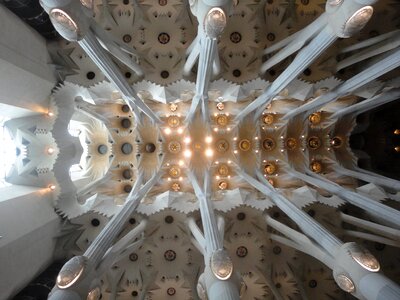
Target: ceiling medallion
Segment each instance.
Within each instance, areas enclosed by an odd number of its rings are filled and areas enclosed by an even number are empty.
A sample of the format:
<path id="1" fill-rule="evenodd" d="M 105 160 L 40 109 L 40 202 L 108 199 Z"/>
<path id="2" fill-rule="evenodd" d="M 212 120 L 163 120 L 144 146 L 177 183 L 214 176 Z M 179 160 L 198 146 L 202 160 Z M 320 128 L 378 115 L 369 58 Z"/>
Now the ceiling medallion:
<path id="1" fill-rule="evenodd" d="M 337 137 L 332 138 L 330 142 L 331 146 L 335 148 L 339 148 L 343 145 L 342 144 L 343 141 L 341 137 L 335 136 Z"/>
<path id="2" fill-rule="evenodd" d="M 165 250 L 164 256 L 165 260 L 170 261 L 174 261 L 176 259 L 176 255 L 175 251 L 171 250 L 167 250 L 166 252 Z"/>
<path id="3" fill-rule="evenodd" d="M 108 149 L 107 145 L 101 144 L 100 144 L 97 149 L 98 153 L 102 155 L 105 155 L 107 153 Z"/>
<path id="4" fill-rule="evenodd" d="M 218 140 L 216 144 L 216 150 L 221 153 L 225 153 L 229 148 L 229 143 L 224 139 L 220 139 L 222 140 Z"/>
<path id="5" fill-rule="evenodd" d="M 171 287 L 167 289 L 167 293 L 170 297 L 171 296 L 175 295 L 176 291 L 175 288 Z"/>
<path id="6" fill-rule="evenodd" d="M 147 143 L 145 146 L 145 152 L 147 153 L 151 153 L 155 152 L 156 148 L 155 144 L 153 143 Z"/>
<path id="7" fill-rule="evenodd" d="M 242 38 L 240 33 L 238 32 L 232 32 L 230 35 L 230 39 L 232 43 L 236 43 L 235 44 L 240 42 Z"/>
<path id="8" fill-rule="evenodd" d="M 138 255 L 136 253 L 132 253 L 129 255 L 129 259 L 134 262 L 135 261 L 139 260 L 138 259 Z"/>
<path id="9" fill-rule="evenodd" d="M 220 181 L 218 184 L 218 188 L 221 190 L 226 190 L 228 187 L 228 183 L 224 180 Z"/>
<path id="10" fill-rule="evenodd" d="M 312 125 L 316 125 L 320 123 L 321 121 L 321 114 L 320 112 L 316 112 L 309 115 L 309 121 Z"/>
<path id="11" fill-rule="evenodd" d="M 313 136 L 308 139 L 308 145 L 310 149 L 316 150 L 320 148 L 321 146 L 321 141 L 319 137 Z"/>
<path id="12" fill-rule="evenodd" d="M 170 103 L 169 105 L 169 109 L 172 113 L 173 112 L 177 111 L 178 107 L 179 106 L 175 103 Z"/>
<path id="13" fill-rule="evenodd" d="M 273 163 L 271 162 L 267 162 L 269 163 L 265 164 L 264 168 L 264 172 L 269 175 L 271 175 L 275 173 L 276 171 L 276 165 Z"/>
<path id="14" fill-rule="evenodd" d="M 166 44 L 170 41 L 170 37 L 168 33 L 163 32 L 159 34 L 158 37 L 158 41 L 162 44 Z"/>
<path id="15" fill-rule="evenodd" d="M 130 154 L 130 152 L 131 154 L 133 150 L 133 146 L 129 143 L 125 143 L 123 144 L 122 144 L 121 148 L 121 152 L 126 155 Z"/>
<path id="16" fill-rule="evenodd" d="M 266 138 L 263 142 L 263 148 L 268 151 L 270 151 L 274 149 L 275 147 L 275 141 L 271 138 Z"/>
<path id="17" fill-rule="evenodd" d="M 321 162 L 317 161 L 312 161 L 310 165 L 310 170 L 316 173 L 321 173 L 322 171 L 322 166 Z"/>
<path id="18" fill-rule="evenodd" d="M 228 176 L 229 174 L 229 169 L 227 165 L 223 164 L 224 165 L 220 165 L 218 169 L 218 174 L 221 176 Z"/>
<path id="19" fill-rule="evenodd" d="M 179 167 L 174 166 L 170 168 L 169 173 L 170 176 L 175 178 L 179 177 L 181 172 Z"/>
<path id="20" fill-rule="evenodd" d="M 251 142 L 247 139 L 243 139 L 239 142 L 239 146 L 240 150 L 245 151 L 246 151 L 250 150 L 251 146 Z"/>
<path id="21" fill-rule="evenodd" d="M 175 116 L 170 116 L 168 119 L 168 125 L 173 128 L 178 126 L 180 125 L 180 121 L 179 117 L 178 117 L 174 115 Z"/>
<path id="22" fill-rule="evenodd" d="M 175 182 L 171 185 L 171 189 L 175 192 L 179 192 L 181 187 L 180 188 L 180 184 L 176 182 Z"/>
<path id="23" fill-rule="evenodd" d="M 245 257 L 246 255 L 247 257 L 248 252 L 247 248 L 243 246 L 239 246 L 236 251 L 236 255 L 241 258 Z"/>
<path id="24" fill-rule="evenodd" d="M 168 145 L 168 149 L 170 153 L 175 154 L 179 153 L 181 150 L 181 144 L 177 141 L 171 141 Z"/>
<path id="25" fill-rule="evenodd" d="M 216 106 L 219 111 L 222 111 L 223 110 L 225 106 L 224 103 L 220 102 L 218 102 Z"/>
<path id="26" fill-rule="evenodd" d="M 220 114 L 216 117 L 216 121 L 219 126 L 226 126 L 228 123 L 228 117 L 224 114 Z"/>
<path id="27" fill-rule="evenodd" d="M 286 142 L 286 146 L 288 150 L 295 150 L 297 146 L 297 142 L 295 138 L 288 138 Z"/>
<path id="28" fill-rule="evenodd" d="M 226 280 L 230 278 L 233 272 L 233 263 L 229 255 L 226 250 L 221 249 L 217 249 L 219 250 L 214 251 L 211 256 L 210 266 L 213 273 L 218 279 L 222 280 Z"/>
<path id="29" fill-rule="evenodd" d="M 125 169 L 124 171 L 123 169 L 122 176 L 124 179 L 131 179 L 133 174 L 134 173 L 130 170 L 132 169 Z"/>
<path id="30" fill-rule="evenodd" d="M 267 114 L 263 116 L 263 120 L 264 124 L 269 125 L 273 124 L 274 120 L 274 118 L 273 114 Z"/>

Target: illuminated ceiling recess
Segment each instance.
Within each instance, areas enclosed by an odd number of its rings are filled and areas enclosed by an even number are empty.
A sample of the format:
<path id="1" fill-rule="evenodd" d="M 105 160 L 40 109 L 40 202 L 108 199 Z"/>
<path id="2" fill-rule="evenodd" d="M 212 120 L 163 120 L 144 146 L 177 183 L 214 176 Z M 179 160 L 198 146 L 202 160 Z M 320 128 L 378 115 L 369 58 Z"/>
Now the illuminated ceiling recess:
<path id="1" fill-rule="evenodd" d="M 399 275 L 390 265 L 398 258 L 400 215 L 398 203 L 382 201 L 390 198 L 399 201 L 400 182 L 359 168 L 349 141 L 359 114 L 399 98 L 400 34 L 394 21 L 398 18 L 398 10 L 392 1 L 355 0 L 299 1 L 159 0 L 64 1 L 40 0 L 55 28 L 63 38 L 55 44 L 53 56 L 64 82 L 55 88 L 45 120 L 12 119 L 6 123 L 23 153 L 17 157 L 14 175 L 29 174 L 36 165 L 52 171 L 43 180 L 53 196 L 56 209 L 69 223 L 59 241 L 66 249 L 69 259 L 60 272 L 48 299 L 219 299 L 344 299 L 347 292 L 360 299 L 400 300 Z M 36 121 L 45 132 L 35 137 L 25 129 Z M 375 242 L 389 247 L 386 255 L 376 255 Z M 69 151 L 72 144 L 77 145 L 78 153 Z M 71 224 L 79 226 L 80 234 L 73 230 Z"/>

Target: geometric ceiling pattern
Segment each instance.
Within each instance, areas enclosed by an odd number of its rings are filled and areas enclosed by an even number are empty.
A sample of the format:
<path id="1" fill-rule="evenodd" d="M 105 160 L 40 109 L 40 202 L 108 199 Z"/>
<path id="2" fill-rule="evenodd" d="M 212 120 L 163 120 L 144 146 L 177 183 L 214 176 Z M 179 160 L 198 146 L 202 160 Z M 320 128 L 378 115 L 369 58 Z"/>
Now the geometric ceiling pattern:
<path id="1" fill-rule="evenodd" d="M 360 299 L 396 299 L 399 295 L 399 220 L 400 182 L 359 168 L 357 155 L 350 148 L 350 135 L 363 129 L 356 116 L 400 98 L 399 61 L 398 3 L 394 1 L 274 1 L 195 1 L 163 0 L 61 1 L 41 0 L 56 29 L 65 38 L 51 44 L 52 58 L 63 81 L 54 89 L 47 115 L 8 120 L 6 124 L 18 149 L 17 160 L 6 180 L 11 183 L 48 187 L 53 195 L 55 209 L 65 221 L 57 251 L 71 259 L 61 270 L 49 299 L 255 299 L 347 299 L 349 293 Z"/>

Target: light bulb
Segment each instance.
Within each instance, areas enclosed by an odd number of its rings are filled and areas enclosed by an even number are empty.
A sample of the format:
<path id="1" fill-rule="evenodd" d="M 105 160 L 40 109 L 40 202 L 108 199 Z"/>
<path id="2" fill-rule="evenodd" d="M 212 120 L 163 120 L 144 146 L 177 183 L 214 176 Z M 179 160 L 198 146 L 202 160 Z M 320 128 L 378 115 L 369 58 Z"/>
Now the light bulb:
<path id="1" fill-rule="evenodd" d="M 185 150 L 184 153 L 184 157 L 189 158 L 191 157 L 192 153 L 190 150 Z"/>
<path id="2" fill-rule="evenodd" d="M 168 135 L 172 133 L 170 132 L 172 132 L 170 128 L 166 128 L 164 131 L 165 134 Z"/>
<path id="3" fill-rule="evenodd" d="M 205 155 L 208 157 L 212 157 L 213 155 L 214 154 L 212 149 L 208 148 L 207 148 L 205 152 Z"/>

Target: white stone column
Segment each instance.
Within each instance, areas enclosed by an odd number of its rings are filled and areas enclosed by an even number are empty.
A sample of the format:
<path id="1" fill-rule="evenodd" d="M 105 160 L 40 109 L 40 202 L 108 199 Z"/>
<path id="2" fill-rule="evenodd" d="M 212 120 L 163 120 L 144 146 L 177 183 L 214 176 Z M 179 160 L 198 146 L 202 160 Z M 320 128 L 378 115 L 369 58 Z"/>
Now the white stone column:
<path id="1" fill-rule="evenodd" d="M 48 53 L 45 39 L 2 5 L 0 5 L 0 26 L 1 30 L 0 49 L 0 114 L 12 117 L 19 117 L 36 113 L 47 113 L 51 90 L 55 86 L 57 79 L 54 74 L 54 70 Z"/>
<path id="2" fill-rule="evenodd" d="M 194 96 L 188 113 L 186 119 L 189 123 L 193 118 L 200 101 L 203 102 L 208 101 L 208 88 L 211 77 L 212 71 L 212 61 L 213 63 L 215 53 L 214 48 L 214 44 L 217 44 L 217 40 L 205 36 L 200 39 L 200 50 L 201 48 L 200 54 L 197 73 L 196 84 L 196 92 Z"/>
<path id="3" fill-rule="evenodd" d="M 302 113 L 316 111 L 321 107 L 339 98 L 349 94 L 374 80 L 380 76 L 400 66 L 400 48 L 395 50 L 394 50 L 387 55 L 386 54 L 377 62 L 351 78 L 339 85 L 333 90 L 314 99 L 302 105 L 283 116 L 283 119 L 288 120 Z"/>
<path id="4" fill-rule="evenodd" d="M 371 183 L 392 189 L 399 190 L 400 190 L 400 182 L 396 180 L 382 176 L 375 176 L 371 174 L 361 172 L 353 170 L 348 169 L 337 165 L 333 165 L 335 166 L 332 166 L 333 170 L 338 173 L 343 175 L 355 178 Z"/>
<path id="5" fill-rule="evenodd" d="M 116 87 L 122 93 L 122 97 L 130 107 L 133 112 L 135 112 L 139 121 L 137 109 L 140 109 L 144 113 L 154 122 L 161 122 L 159 118 L 154 113 L 139 97 L 134 90 L 128 83 L 121 72 L 105 51 L 101 46 L 93 32 L 89 29 L 82 40 L 78 41 L 80 45 L 87 54 L 94 62 L 104 74 Z"/>
<path id="6" fill-rule="evenodd" d="M 325 249 L 318 247 L 320 240 L 311 240 L 306 236 L 267 216 L 266 218 L 268 225 L 287 236 L 288 238 L 273 234 L 271 236 L 272 239 L 303 252 L 313 256 L 329 267 L 333 272 L 333 277 L 340 288 L 358 298 L 368 300 L 394 300 L 399 299 L 400 293 L 400 287 L 381 273 L 379 262 L 367 250 L 352 242 L 348 243 L 340 243 L 333 253 L 330 253 Z"/>
<path id="7" fill-rule="evenodd" d="M 245 116 L 258 108 L 256 118 L 261 115 L 264 110 L 266 105 L 280 92 L 285 88 L 305 69 L 318 57 L 337 39 L 337 37 L 330 27 L 324 27 L 318 34 L 307 46 L 300 51 L 293 61 L 278 77 L 267 89 L 263 94 L 253 101 L 236 116 L 235 120 L 242 121 Z"/>
<path id="8" fill-rule="evenodd" d="M 197 226 L 193 221 L 188 224 L 191 231 L 200 247 L 204 249 L 204 258 L 205 268 L 204 273 L 200 276 L 197 288 L 199 293 L 204 295 L 199 295 L 202 300 L 206 294 L 209 300 L 238 300 L 239 296 L 238 285 L 232 273 L 224 279 L 217 278 L 212 266 L 218 266 L 218 263 L 224 264 L 224 271 L 228 265 L 224 263 L 233 264 L 227 253 L 223 248 L 223 239 L 220 233 L 221 228 L 219 228 L 211 201 L 211 185 L 209 171 L 205 169 L 204 174 L 204 188 L 201 188 L 197 179 L 193 172 L 189 171 L 188 176 L 193 186 L 196 195 L 198 199 L 204 234 L 203 238 Z M 213 264 L 213 260 L 218 256 L 221 259 L 216 259 L 217 264 Z M 215 254 L 221 253 L 221 256 Z"/>
<path id="9" fill-rule="evenodd" d="M 329 117 L 332 119 L 337 119 L 350 114 L 358 115 L 367 111 L 375 108 L 382 105 L 399 99 L 400 97 L 400 89 L 396 88 L 398 89 L 393 89 L 386 91 L 371 98 L 362 101 L 356 104 L 351 105 L 336 112 Z"/>
<path id="10" fill-rule="evenodd" d="M 388 245 L 395 247 L 400 248 L 400 230 L 396 229 L 386 226 L 382 225 L 366 220 L 342 213 L 340 214 L 342 221 L 353 225 L 362 229 L 362 231 L 345 229 L 346 234 L 354 237 L 372 241 Z"/>
<path id="11" fill-rule="evenodd" d="M 47 188 L 39 188 L 19 186 L 9 186 L 1 189 L 0 200 L 0 299 L 11 299 L 34 278 L 47 268 L 54 261 L 56 239 L 61 229 L 61 220 L 54 210 L 52 199 L 52 191 Z"/>
<path id="12" fill-rule="evenodd" d="M 285 169 L 289 174 L 306 182 L 310 184 L 326 190 L 331 193 L 337 195 L 350 203 L 363 209 L 372 216 L 382 222 L 387 223 L 398 228 L 400 227 L 400 212 L 397 210 L 364 196 L 352 191 L 343 188 L 337 184 L 325 178 L 310 171 L 311 175 L 307 175 L 292 169 Z"/>
<path id="13" fill-rule="evenodd" d="M 335 253 L 337 248 L 341 246 L 341 241 L 338 239 L 325 228 L 317 222 L 305 212 L 299 208 L 293 203 L 275 190 L 258 171 L 256 171 L 257 175 L 262 182 L 261 182 L 247 174 L 239 168 L 236 168 L 236 172 L 246 181 L 255 188 L 271 199 L 276 205 L 278 207 L 292 220 L 311 238 L 318 242 L 326 251 L 332 255 Z"/>
<path id="14" fill-rule="evenodd" d="M 131 239 L 144 230 L 145 223 L 138 225 L 132 232 L 127 234 L 129 238 L 124 237 L 113 246 L 112 246 L 117 236 L 121 231 L 130 217 L 146 194 L 157 182 L 163 173 L 159 172 L 153 175 L 151 179 L 142 186 L 142 174 L 138 174 L 137 182 L 128 196 L 122 209 L 116 214 L 113 217 L 102 230 L 96 238 L 89 246 L 82 256 L 76 256 L 71 259 L 64 265 L 59 274 L 58 279 L 65 280 L 72 278 L 69 272 L 64 276 L 62 270 L 77 270 L 81 269 L 83 271 L 74 273 L 75 277 L 67 287 L 60 288 L 58 281 L 49 296 L 50 300 L 62 300 L 80 296 L 81 297 L 87 297 L 88 293 L 93 289 L 98 289 L 100 284 L 99 279 L 101 271 L 105 271 L 113 261 L 113 257 L 109 257 L 109 255 L 118 254 L 129 243 Z M 106 263 L 106 267 L 101 265 Z"/>

